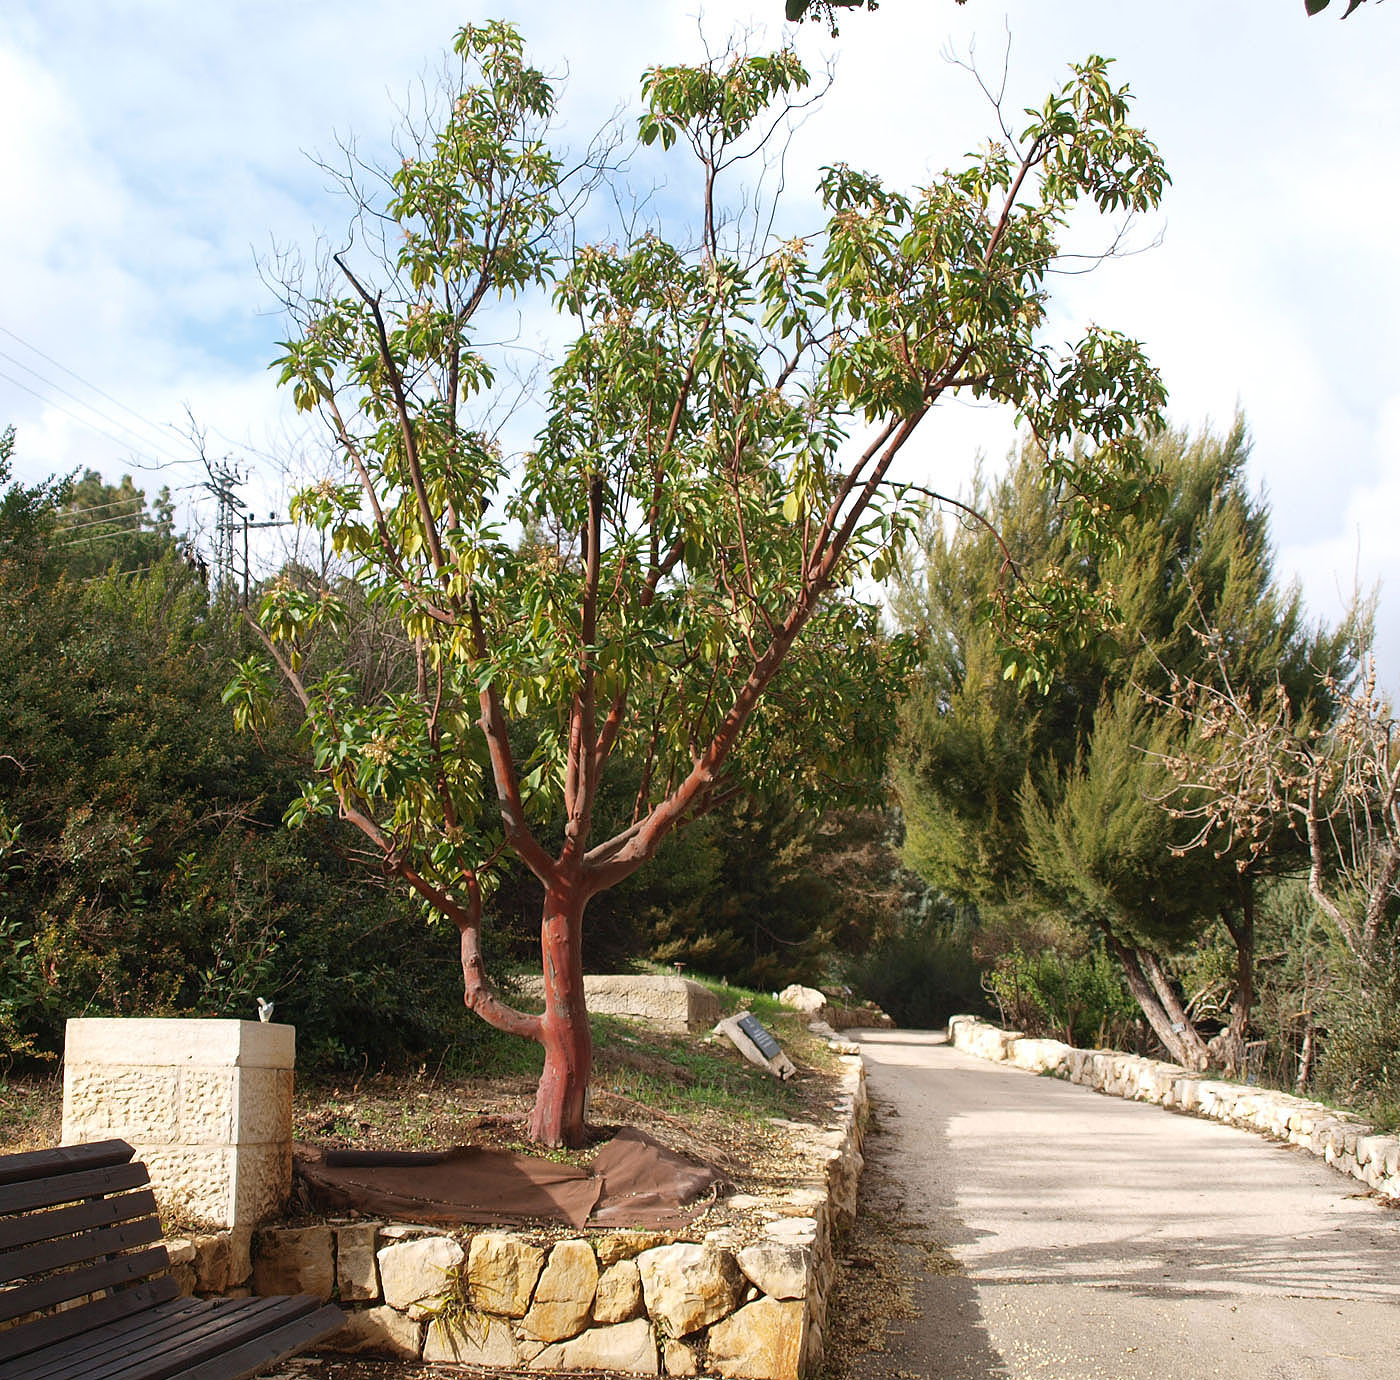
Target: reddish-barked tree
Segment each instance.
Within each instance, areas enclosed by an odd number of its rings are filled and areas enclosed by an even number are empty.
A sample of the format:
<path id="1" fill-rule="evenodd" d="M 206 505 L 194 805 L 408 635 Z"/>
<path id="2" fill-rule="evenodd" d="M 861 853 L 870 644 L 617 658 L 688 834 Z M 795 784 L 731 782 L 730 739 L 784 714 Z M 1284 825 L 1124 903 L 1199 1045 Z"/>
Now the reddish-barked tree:
<path id="1" fill-rule="evenodd" d="M 900 658 L 855 583 L 881 577 L 900 534 L 909 490 L 891 482 L 892 464 L 939 402 L 957 392 L 1013 404 L 1044 449 L 1046 481 L 1062 488 L 1079 538 L 1092 544 L 1147 480 L 1139 427 L 1157 420 L 1163 390 L 1132 340 L 1098 329 L 1061 353 L 1042 342 L 1047 279 L 1069 211 L 1083 201 L 1115 214 L 1154 206 L 1167 176 L 1101 59 L 1092 59 L 1028 118 L 1025 129 L 910 194 L 840 165 L 819 182 L 823 224 L 807 238 L 765 242 L 737 232 L 767 218 L 724 214 L 726 179 L 741 174 L 809 82 L 791 51 L 649 70 L 636 138 L 694 166 L 696 223 L 670 239 L 660 228 L 579 245 L 562 163 L 546 142 L 554 95 L 510 26 L 493 23 L 459 33 L 460 82 L 443 114 L 387 178 L 384 204 L 358 208 L 383 252 L 333 255 L 321 290 L 288 294 L 295 330 L 278 365 L 299 406 L 324 417 L 345 474 L 301 493 L 294 512 L 330 537 L 371 599 L 391 610 L 418 658 L 415 688 L 365 703 L 347 673 L 310 674 L 309 638 L 343 614 L 332 592 L 285 578 L 268 589 L 258 616 L 270 651 L 304 711 L 316 770 L 288 818 L 335 810 L 366 835 L 379 862 L 459 930 L 466 1005 L 496 1027 L 539 1041 L 546 1056 L 530 1133 L 545 1144 L 581 1142 L 592 1053 L 579 956 L 587 902 L 651 859 L 667 836 L 741 791 L 782 788 L 828 799 L 862 743 L 851 725 L 891 700 Z M 486 420 L 504 387 L 490 345 L 500 299 L 546 291 L 573 336 L 551 373 L 534 449 L 508 456 Z M 481 932 L 495 865 L 510 854 L 542 882 L 543 1015 L 514 1011 L 494 991 L 483 968 Z M 631 820 L 609 837 L 594 836 L 599 783 L 621 761 L 640 776 Z M 227 697 L 248 722 L 277 680 L 269 666 L 242 665 Z"/>

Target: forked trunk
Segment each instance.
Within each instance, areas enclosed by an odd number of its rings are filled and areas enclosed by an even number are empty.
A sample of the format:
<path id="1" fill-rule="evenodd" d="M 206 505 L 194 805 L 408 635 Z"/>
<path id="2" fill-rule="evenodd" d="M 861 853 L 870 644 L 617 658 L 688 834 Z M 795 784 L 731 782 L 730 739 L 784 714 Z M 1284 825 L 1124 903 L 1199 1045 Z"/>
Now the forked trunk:
<path id="1" fill-rule="evenodd" d="M 586 1140 L 586 1103 L 592 1058 L 592 1041 L 585 1001 L 582 959 L 582 917 L 587 895 L 576 881 L 550 887 L 545 894 L 541 931 L 545 1009 L 540 1037 L 545 1053 L 545 1063 L 529 1125 L 530 1138 L 548 1146 L 580 1147 Z"/>
<path id="2" fill-rule="evenodd" d="M 1208 1044 L 1213 1063 L 1223 1068 L 1227 1077 L 1238 1078 L 1246 1074 L 1246 1047 L 1254 1000 L 1254 921 L 1252 897 L 1246 887 L 1238 919 L 1227 913 L 1222 918 L 1236 948 L 1236 973 L 1229 1024 Z"/>
<path id="3" fill-rule="evenodd" d="M 1105 944 L 1121 965 L 1130 990 L 1157 1037 L 1175 1062 L 1188 1069 L 1200 1072 L 1208 1066 L 1207 1052 L 1199 1034 L 1180 1009 L 1179 1001 L 1172 1002 L 1179 1014 L 1169 1011 L 1149 973 L 1166 983 L 1156 958 L 1147 951 L 1131 948 L 1106 931 Z"/>

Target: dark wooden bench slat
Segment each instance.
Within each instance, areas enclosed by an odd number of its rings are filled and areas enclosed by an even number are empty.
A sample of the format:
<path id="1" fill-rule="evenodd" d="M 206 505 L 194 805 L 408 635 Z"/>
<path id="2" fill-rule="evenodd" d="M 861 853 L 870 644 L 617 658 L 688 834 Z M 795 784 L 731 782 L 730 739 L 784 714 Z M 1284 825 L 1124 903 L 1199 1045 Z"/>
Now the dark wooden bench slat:
<path id="1" fill-rule="evenodd" d="M 0 1215 L 30 1211 L 145 1186 L 150 1181 L 144 1164 L 136 1162 L 9 1185 L 0 1189 Z"/>
<path id="2" fill-rule="evenodd" d="M 179 1372 L 166 1380 L 250 1380 L 269 1365 L 295 1354 L 327 1336 L 344 1324 L 345 1314 L 338 1308 L 327 1304 L 312 1313 L 223 1355 Z"/>
<path id="3" fill-rule="evenodd" d="M 41 1273 L 93 1260 L 98 1257 L 115 1254 L 163 1240 L 159 1219 L 149 1217 L 56 1240 L 50 1240 L 0 1258 L 0 1285 Z"/>
<path id="4" fill-rule="evenodd" d="M 178 1297 L 180 1288 L 172 1278 L 165 1276 L 121 1291 L 51 1316 L 39 1319 L 0 1333 L 0 1362 L 11 1361 L 122 1318 L 132 1315 Z M 0 1377 L 8 1376 L 8 1369 L 0 1365 Z"/>
<path id="5" fill-rule="evenodd" d="M 145 1314 L 149 1326 L 125 1334 L 119 1343 L 79 1357 L 63 1347 L 62 1354 L 51 1358 L 49 1368 L 42 1372 L 44 1380 L 113 1380 L 130 1375 L 154 1377 L 169 1374 L 255 1338 L 310 1310 L 290 1308 L 291 1298 L 201 1301 L 196 1309 L 173 1317 L 167 1309 Z"/>
<path id="6" fill-rule="evenodd" d="M 100 1361 L 91 1360 L 71 1370 L 61 1360 L 57 1369 L 46 1373 L 45 1380 L 145 1380 L 162 1380 L 192 1366 L 218 1357 L 235 1348 L 267 1336 L 319 1308 L 319 1301 L 308 1296 L 299 1296 L 211 1302 L 173 1333 L 161 1329 L 149 1338 L 139 1334 Z"/>
<path id="7" fill-rule="evenodd" d="M 6 1250 L 139 1218 L 157 1214 L 155 1195 L 149 1190 L 141 1190 L 30 1215 L 0 1218 L 0 1250 Z"/>
<path id="8" fill-rule="evenodd" d="M 76 1364 L 81 1367 L 110 1354 L 119 1354 L 126 1345 L 140 1340 L 152 1332 L 154 1319 L 177 1331 L 190 1317 L 208 1306 L 205 1301 L 177 1296 L 145 1308 L 137 1313 L 111 1321 L 6 1363 L 0 1364 L 0 1380 L 50 1380 L 56 1367 Z"/>
<path id="9" fill-rule="evenodd" d="M 102 1168 L 130 1162 L 134 1154 L 133 1147 L 122 1140 L 114 1139 L 105 1141 L 16 1154 L 0 1157 L 0 1185 L 4 1185 L 81 1170 Z"/>
<path id="10" fill-rule="evenodd" d="M 169 1263 L 145 1166 L 132 1160 L 133 1148 L 123 1141 L 116 1140 L 0 1158 L 0 1287 L 0 1314 L 0 1323 L 23 1319 L 18 1325 L 0 1331 L 0 1380 L 247 1380 L 336 1330 L 345 1323 L 342 1311 L 311 1296 L 196 1301 L 181 1298 L 174 1279 L 161 1275 Z"/>
<path id="11" fill-rule="evenodd" d="M 55 1306 L 66 1301 L 141 1279 L 168 1267 L 168 1255 L 163 1245 L 152 1249 L 118 1257 L 87 1268 L 70 1271 L 0 1293 L 0 1321 L 5 1321 Z"/>

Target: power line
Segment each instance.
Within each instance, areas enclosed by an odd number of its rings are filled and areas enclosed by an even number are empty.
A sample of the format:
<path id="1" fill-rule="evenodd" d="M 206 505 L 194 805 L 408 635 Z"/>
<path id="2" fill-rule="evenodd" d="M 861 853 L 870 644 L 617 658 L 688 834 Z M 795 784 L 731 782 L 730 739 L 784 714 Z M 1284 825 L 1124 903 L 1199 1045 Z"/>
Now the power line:
<path id="1" fill-rule="evenodd" d="M 154 423 L 144 416 L 43 351 L 8 328 L 0 325 L 0 332 L 18 343 L 139 421 L 153 432 L 159 433 L 167 429 L 160 424 Z"/>
<path id="2" fill-rule="evenodd" d="M 0 357 L 29 373 L 47 387 L 52 389 L 116 427 L 137 441 L 150 445 L 149 439 L 136 432 L 126 424 L 111 416 L 47 377 L 22 361 L 4 351 L 0 351 Z M 169 458 L 177 461 L 181 459 L 161 444 L 153 448 Z"/>
<path id="3" fill-rule="evenodd" d="M 0 370 L 0 378 L 27 393 L 116 445 L 129 449 L 130 442 L 105 430 Z M 141 462 L 133 456 L 123 463 L 130 463 L 132 467 L 150 472 L 164 471 L 178 464 L 195 463 L 191 460 Z"/>

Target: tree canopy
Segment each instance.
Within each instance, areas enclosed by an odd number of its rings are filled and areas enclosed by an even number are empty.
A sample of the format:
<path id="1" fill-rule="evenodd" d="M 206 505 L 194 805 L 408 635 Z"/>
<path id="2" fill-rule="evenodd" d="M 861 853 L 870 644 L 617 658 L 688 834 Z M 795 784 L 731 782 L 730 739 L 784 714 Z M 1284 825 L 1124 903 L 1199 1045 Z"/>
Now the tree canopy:
<path id="1" fill-rule="evenodd" d="M 300 406 L 323 416 L 345 470 L 297 498 L 294 513 L 327 533 L 373 604 L 392 612 L 418 659 L 414 689 L 366 701 L 344 674 L 306 675 L 311 642 L 343 617 L 335 591 L 278 581 L 259 612 L 269 650 L 304 712 L 316 772 L 290 817 L 336 811 L 364 832 L 384 866 L 460 929 L 467 1004 L 492 1023 L 542 1042 L 547 1058 L 531 1132 L 544 1141 L 579 1140 L 590 1058 L 579 955 L 585 903 L 651 859 L 668 835 L 744 792 L 829 800 L 881 741 L 907 651 L 880 635 L 878 610 L 855 583 L 884 572 L 908 519 L 890 467 L 938 402 L 957 393 L 1013 404 L 1036 435 L 1045 472 L 1072 492 L 1067 526 L 1079 545 L 1103 539 L 1121 499 L 1151 479 L 1139 432 L 1159 416 L 1163 389 L 1133 340 L 1097 327 L 1065 351 L 1044 339 L 1048 274 L 1076 205 L 1113 213 L 1154 206 L 1167 175 L 1102 59 L 1090 58 L 1034 112 L 1015 145 L 1002 138 L 920 190 L 895 190 L 871 173 L 833 166 L 820 179 L 821 229 L 786 241 L 744 235 L 742 173 L 809 81 L 794 53 L 726 54 L 703 66 L 656 66 L 644 75 L 637 142 L 667 150 L 695 190 L 698 224 L 620 228 L 584 243 L 568 210 L 576 190 L 548 139 L 554 93 L 509 25 L 467 26 L 455 42 L 459 78 L 437 118 L 388 177 L 386 199 L 359 201 L 359 224 L 390 226 L 382 244 L 331 256 L 324 281 L 287 294 L 295 329 L 277 366 Z M 553 366 L 534 443 L 511 454 L 489 418 L 506 388 L 490 304 L 543 291 L 573 335 Z M 544 1015 L 509 1008 L 486 980 L 481 951 L 482 911 L 500 860 L 512 854 L 543 884 Z M 630 817 L 605 838 L 594 834 L 601 781 L 622 761 L 641 764 Z M 228 691 L 243 722 L 256 723 L 272 674 L 250 660 Z"/>
<path id="2" fill-rule="evenodd" d="M 1285 681 L 1299 702 L 1326 706 L 1326 674 L 1349 666 L 1346 630 L 1324 636 L 1306 626 L 1297 592 L 1280 589 L 1274 580 L 1266 507 L 1245 487 L 1245 434 L 1240 424 L 1225 438 L 1165 436 L 1151 445 L 1163 478 L 1157 506 L 1124 522 L 1119 546 L 1077 558 L 1068 547 L 1058 495 L 1040 482 L 1034 460 L 1023 456 L 1010 475 L 973 500 L 996 528 L 929 525 L 924 532 L 922 565 L 906 577 L 894 607 L 903 625 L 919 632 L 930 649 L 903 714 L 898 782 L 907 822 L 906 859 L 913 869 L 951 897 L 976 903 L 990 914 L 1054 913 L 1103 937 L 1119 960 L 1154 1029 L 1182 1063 L 1205 1058 L 1160 960 L 1183 952 L 1219 919 L 1240 949 L 1235 1034 L 1242 1038 L 1251 987 L 1252 876 L 1281 860 L 1232 848 L 1183 852 L 1184 832 L 1162 807 L 1175 782 L 1166 763 L 1190 730 L 1167 700 L 1174 684 L 1202 668 L 1207 654 L 1197 631 L 1209 622 L 1225 631 L 1241 676 L 1254 685 Z M 1040 697 L 1031 698 L 1003 679 L 996 627 L 1001 589 L 1011 570 L 1070 572 L 1101 598 L 1113 621 L 1105 635 L 1069 652 Z"/>

